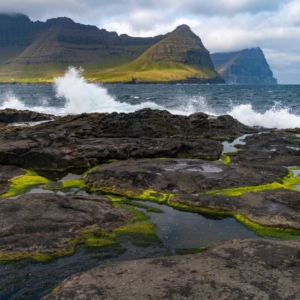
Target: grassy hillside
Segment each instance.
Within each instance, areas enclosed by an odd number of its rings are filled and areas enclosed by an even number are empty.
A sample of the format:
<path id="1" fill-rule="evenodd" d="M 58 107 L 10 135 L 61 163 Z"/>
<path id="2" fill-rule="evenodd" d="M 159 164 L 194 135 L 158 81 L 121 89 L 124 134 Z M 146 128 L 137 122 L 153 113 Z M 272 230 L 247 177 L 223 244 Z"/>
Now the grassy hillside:
<path id="1" fill-rule="evenodd" d="M 106 83 L 121 82 L 119 83 L 131 82 L 134 80 L 137 82 L 170 82 L 185 81 L 193 79 L 197 79 L 199 80 L 220 77 L 218 73 L 207 67 L 200 67 L 196 65 L 186 65 L 181 63 L 160 61 L 156 62 L 149 62 L 142 64 L 137 60 L 133 62 L 117 68 L 113 68 L 94 72 L 90 71 L 85 72 L 85 77 L 91 81 L 100 81 Z"/>
<path id="2" fill-rule="evenodd" d="M 118 82 L 122 83 L 127 82 L 210 82 L 215 81 L 222 82 L 221 76 L 215 71 L 209 53 L 205 48 L 198 36 L 193 33 L 187 25 L 178 26 L 173 32 L 155 37 L 145 38 L 137 38 L 106 31 L 93 26 L 78 24 L 67 18 L 50 19 L 45 22 L 33 22 L 27 17 L 23 15 L 12 16 L 0 14 L 0 60 L 0 82 L 16 82 L 27 83 L 52 82 L 55 77 L 62 76 L 69 66 L 82 67 L 85 71 L 84 76 L 89 80 L 109 83 Z"/>

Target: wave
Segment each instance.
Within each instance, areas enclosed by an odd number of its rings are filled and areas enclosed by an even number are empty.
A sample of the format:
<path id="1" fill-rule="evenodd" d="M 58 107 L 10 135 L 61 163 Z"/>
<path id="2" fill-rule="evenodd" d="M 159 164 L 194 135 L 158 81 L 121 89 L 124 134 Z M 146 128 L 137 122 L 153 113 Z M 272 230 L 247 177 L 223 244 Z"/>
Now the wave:
<path id="1" fill-rule="evenodd" d="M 96 84 L 86 82 L 86 81 L 82 75 L 83 69 L 77 69 L 70 66 L 64 76 L 53 79 L 57 97 L 62 97 L 66 99 L 66 104 L 63 109 L 65 114 L 77 114 L 85 112 L 89 113 L 92 112 L 131 112 L 148 107 L 155 109 L 162 109 L 162 107 L 152 102 L 145 102 L 140 104 L 132 105 L 125 102 L 121 103 L 108 94 L 106 89 Z"/>
<path id="2" fill-rule="evenodd" d="M 101 85 L 87 82 L 82 75 L 83 69 L 77 69 L 70 66 L 63 76 L 54 79 L 53 87 L 55 92 L 55 101 L 61 100 L 61 107 L 51 106 L 51 101 L 43 95 L 36 102 L 36 106 L 32 106 L 26 102 L 21 100 L 10 91 L 1 96 L 0 109 L 11 108 L 22 110 L 26 109 L 56 115 L 60 115 L 75 114 L 97 112 L 104 113 L 119 112 L 133 112 L 140 109 L 147 108 L 166 110 L 173 114 L 188 115 L 197 112 L 203 112 L 209 115 L 217 116 L 221 115 L 228 114 L 245 124 L 251 126 L 259 126 L 279 129 L 300 127 L 300 116 L 291 113 L 290 109 L 281 105 L 280 103 L 275 103 L 273 107 L 262 112 L 255 111 L 251 104 L 227 104 L 220 99 L 213 107 L 202 95 L 185 95 L 182 97 L 178 95 L 174 95 L 174 101 L 168 104 L 160 105 L 150 101 L 142 102 L 139 104 L 133 104 L 117 101 L 113 96 L 108 94 L 107 89 Z M 163 91 L 159 101 L 164 101 Z M 135 96 L 131 97 L 135 99 L 142 99 L 141 97 Z M 168 97 L 173 97 L 172 93 Z"/>
<path id="3" fill-rule="evenodd" d="M 281 106 L 281 104 L 277 101 L 272 108 L 262 113 L 254 111 L 251 104 L 244 104 L 238 105 L 234 107 L 229 111 L 227 113 L 238 120 L 242 123 L 246 125 L 253 126 L 259 126 L 269 128 L 285 129 L 286 128 L 300 128 L 300 116 L 295 115 L 290 112 L 290 108 Z"/>
<path id="4" fill-rule="evenodd" d="M 65 104 L 62 108 L 49 106 L 47 99 L 43 98 L 39 101 L 40 106 L 31 106 L 22 101 L 11 92 L 5 94 L 2 101 L 2 105 L 0 102 L 0 109 L 11 108 L 19 110 L 23 110 L 28 109 L 34 111 L 57 115 L 77 114 L 97 112 L 101 113 L 124 112 L 126 113 L 131 112 L 145 108 L 160 109 L 164 109 L 163 107 L 153 102 L 145 102 L 133 105 L 129 103 L 116 101 L 113 97 L 108 94 L 106 89 L 100 85 L 87 82 L 82 75 L 83 69 L 81 68 L 77 69 L 74 67 L 69 67 L 63 76 L 55 78 L 53 85 L 55 91 L 56 97 L 65 99 Z"/>

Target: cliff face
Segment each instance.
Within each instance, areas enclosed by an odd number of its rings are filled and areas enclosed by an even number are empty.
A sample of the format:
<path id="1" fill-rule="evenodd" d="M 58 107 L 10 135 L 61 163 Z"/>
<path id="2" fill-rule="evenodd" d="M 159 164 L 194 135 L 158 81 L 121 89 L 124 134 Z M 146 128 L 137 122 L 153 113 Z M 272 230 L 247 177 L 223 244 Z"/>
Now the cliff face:
<path id="1" fill-rule="evenodd" d="M 32 22 L 27 16 L 20 14 L 10 15 L 0 14 L 0 81 L 10 80 L 9 78 L 15 77 L 50 78 L 62 74 L 66 69 L 70 65 L 83 67 L 93 80 L 115 81 L 122 82 L 128 81 L 128 74 L 152 70 L 142 81 L 155 81 L 160 77 L 159 81 L 189 81 L 191 77 L 193 80 L 212 79 L 223 83 L 221 76 L 215 71 L 209 54 L 198 36 L 193 33 L 187 25 L 180 26 L 170 33 L 149 38 L 131 37 L 125 34 L 119 35 L 115 32 L 109 32 L 104 29 L 99 29 L 95 26 L 78 24 L 66 17 L 52 19 L 42 22 Z M 106 76 L 96 74 L 100 70 L 105 70 Z M 116 71 L 120 72 L 118 77 L 109 75 Z M 163 69 L 166 71 L 163 76 L 156 73 Z"/>
<path id="2" fill-rule="evenodd" d="M 252 48 L 236 52 L 226 53 L 215 53 L 211 55 L 212 60 L 214 64 L 215 68 L 223 77 L 228 84 L 277 84 L 277 80 L 273 76 L 273 74 L 266 60 L 262 50 L 259 48 Z"/>
<path id="3" fill-rule="evenodd" d="M 200 38 L 195 34 L 191 30 L 187 25 L 182 25 L 177 27 L 174 31 L 169 33 L 164 36 L 135 60 L 116 69 L 108 70 L 111 75 L 109 79 L 105 74 L 98 74 L 101 78 L 105 78 L 109 82 L 119 81 L 122 77 L 121 81 L 126 77 L 125 81 L 137 83 L 142 82 L 169 82 L 200 83 L 224 83 L 223 78 L 214 69 L 212 61 L 209 53 L 202 43 Z"/>
<path id="4" fill-rule="evenodd" d="M 68 18 L 57 18 L 48 20 L 45 22 L 32 22 L 28 17 L 21 14 L 10 15 L 0 14 L 0 47 L 0 51 L 5 52 L 5 48 L 26 46 L 28 47 L 13 58 L 6 63 L 21 64 L 62 63 L 98 64 L 103 67 L 117 65 L 121 62 L 125 62 L 133 60 L 141 54 L 152 45 L 163 38 L 163 36 L 159 36 L 152 38 L 136 38 L 125 35 L 120 36 L 114 32 L 109 32 L 104 29 L 99 29 L 95 26 L 84 25 L 76 23 Z"/>
<path id="5" fill-rule="evenodd" d="M 194 65 L 205 66 L 213 69 L 213 64 L 211 59 L 209 53 L 202 43 L 200 38 L 191 31 L 187 25 L 181 25 L 176 28 L 173 32 L 168 35 L 162 40 L 146 52 L 147 60 L 152 61 L 169 61 L 181 63 Z"/>

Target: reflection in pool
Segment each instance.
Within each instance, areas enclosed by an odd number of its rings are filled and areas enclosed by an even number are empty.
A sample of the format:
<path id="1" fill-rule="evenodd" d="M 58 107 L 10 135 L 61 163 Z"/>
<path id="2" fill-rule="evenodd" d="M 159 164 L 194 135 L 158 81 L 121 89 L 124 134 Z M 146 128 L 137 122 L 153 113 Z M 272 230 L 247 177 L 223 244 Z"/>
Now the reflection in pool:
<path id="1" fill-rule="evenodd" d="M 162 210 L 164 213 L 156 213 L 143 211 L 150 217 L 150 221 L 157 225 L 157 231 L 160 238 L 164 244 L 172 248 L 193 248 L 205 246 L 212 242 L 238 238 L 252 238 L 257 237 L 254 232 L 251 231 L 237 222 L 234 218 L 218 219 L 214 219 L 206 217 L 197 213 L 176 210 L 171 207 L 147 201 L 143 201 L 140 203 Z"/>

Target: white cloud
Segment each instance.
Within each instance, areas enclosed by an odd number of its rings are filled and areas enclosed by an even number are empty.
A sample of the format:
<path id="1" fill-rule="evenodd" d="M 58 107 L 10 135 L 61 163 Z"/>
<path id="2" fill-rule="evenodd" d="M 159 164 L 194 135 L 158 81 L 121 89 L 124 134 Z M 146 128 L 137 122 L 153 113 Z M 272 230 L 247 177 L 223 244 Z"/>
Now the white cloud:
<path id="1" fill-rule="evenodd" d="M 187 0 L 183 1 L 175 0 L 118 0 L 114 1 L 100 0 L 11 0 L 0 2 L 0 12 L 19 12 L 27 14 L 31 19 L 44 21 L 48 18 L 63 16 L 69 17 L 80 23 L 95 25 L 101 28 L 120 33 L 126 33 L 133 36 L 153 36 L 171 31 L 181 24 L 188 24 L 195 33 L 200 36 L 206 48 L 211 52 L 222 52 L 239 50 L 249 47 L 261 47 L 265 52 L 266 57 L 275 74 L 282 83 L 295 80 L 300 84 L 300 56 L 299 52 L 300 28 L 300 0 Z"/>

